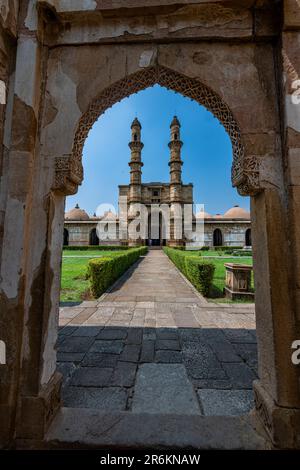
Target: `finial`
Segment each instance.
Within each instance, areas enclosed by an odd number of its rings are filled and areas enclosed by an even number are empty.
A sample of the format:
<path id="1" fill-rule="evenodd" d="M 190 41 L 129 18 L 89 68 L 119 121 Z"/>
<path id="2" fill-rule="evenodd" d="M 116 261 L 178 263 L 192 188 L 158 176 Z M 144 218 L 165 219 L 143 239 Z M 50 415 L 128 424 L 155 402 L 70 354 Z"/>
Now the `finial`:
<path id="1" fill-rule="evenodd" d="M 75 207 L 77 209 L 79 209 L 80 208 L 78 202 Z"/>
<path id="2" fill-rule="evenodd" d="M 177 126 L 181 127 L 179 126 L 181 126 L 179 121 L 176 115 L 173 117 L 173 119 L 171 123 L 170 127 Z"/>
<path id="3" fill-rule="evenodd" d="M 138 119 L 137 118 L 136 116 L 132 123 L 131 128 L 136 127 L 142 128 L 141 127 L 141 125 Z"/>

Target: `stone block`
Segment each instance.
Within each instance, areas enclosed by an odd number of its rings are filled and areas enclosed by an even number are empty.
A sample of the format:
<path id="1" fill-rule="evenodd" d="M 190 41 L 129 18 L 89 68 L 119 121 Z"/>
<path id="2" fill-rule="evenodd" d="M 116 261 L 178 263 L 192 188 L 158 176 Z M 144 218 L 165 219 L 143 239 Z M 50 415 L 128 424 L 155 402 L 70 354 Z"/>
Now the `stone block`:
<path id="1" fill-rule="evenodd" d="M 91 352 L 105 353 L 112 354 L 120 354 L 123 348 L 124 344 L 122 341 L 116 340 L 96 340 L 93 345 L 90 351 Z"/>
<path id="2" fill-rule="evenodd" d="M 205 389 L 201 389 L 197 391 L 203 412 L 205 416 L 236 416 L 248 413 L 254 406 L 253 390 L 225 390 Z"/>
<path id="3" fill-rule="evenodd" d="M 100 353 L 90 352 L 92 353 L 87 353 L 84 358 L 81 365 L 87 367 L 113 368 L 116 364 L 119 356 L 116 354 L 112 354 Z"/>
<path id="4" fill-rule="evenodd" d="M 138 362 L 139 360 L 140 353 L 141 347 L 140 345 L 125 345 L 124 349 L 120 357 L 121 362 L 122 361 L 129 362 Z"/>
<path id="5" fill-rule="evenodd" d="M 122 340 L 126 338 L 127 336 L 127 329 L 115 328 L 109 327 L 105 327 L 99 334 L 97 339 L 108 340 Z"/>
<path id="6" fill-rule="evenodd" d="M 228 376 L 231 381 L 233 387 L 237 389 L 252 389 L 253 381 L 257 378 L 253 371 L 249 368 L 246 364 L 242 363 L 235 364 L 231 363 L 232 364 L 224 363 L 223 366 Z"/>
<path id="7" fill-rule="evenodd" d="M 178 340 L 166 339 L 157 339 L 155 344 L 156 350 L 168 350 L 179 351 L 181 348 Z"/>
<path id="8" fill-rule="evenodd" d="M 128 330 L 128 334 L 126 342 L 128 344 L 133 344 L 137 345 L 141 344 L 143 336 L 143 329 L 141 328 L 131 328 Z"/>
<path id="9" fill-rule="evenodd" d="M 87 352 L 93 343 L 94 342 L 94 338 L 88 337 L 75 337 L 71 336 L 73 337 L 67 337 L 60 346 L 59 348 L 59 352 L 66 353 L 82 353 Z"/>
<path id="10" fill-rule="evenodd" d="M 155 362 L 160 363 L 182 363 L 183 361 L 182 355 L 181 351 L 167 350 L 157 350 L 155 356 Z"/>
<path id="11" fill-rule="evenodd" d="M 123 362 L 119 361 L 116 368 L 115 369 L 112 379 L 112 383 L 114 386 L 127 387 L 131 387 L 134 385 L 137 367 L 136 364 L 132 363 Z"/>
<path id="12" fill-rule="evenodd" d="M 127 393 L 125 389 L 118 387 L 95 388 L 93 387 L 73 387 L 69 386 L 64 388 L 63 393 L 63 403 L 65 407 L 84 408 L 89 408 L 100 409 L 106 412 L 112 412 L 125 410 L 127 402 Z"/>
<path id="13" fill-rule="evenodd" d="M 137 375 L 132 404 L 132 411 L 135 413 L 166 413 L 191 415 L 200 414 L 199 406 L 192 386 L 189 380 L 184 366 L 180 364 L 144 364 L 139 367 Z"/>
<path id="14" fill-rule="evenodd" d="M 71 386 L 92 387 L 104 387 L 109 385 L 110 381 L 113 371 L 113 369 L 109 368 L 87 367 L 79 367 L 74 373 L 71 379 L 70 384 Z"/>
<path id="15" fill-rule="evenodd" d="M 140 362 L 152 362 L 154 361 L 155 347 L 155 341 L 153 340 L 144 340 L 142 346 L 140 360 Z"/>

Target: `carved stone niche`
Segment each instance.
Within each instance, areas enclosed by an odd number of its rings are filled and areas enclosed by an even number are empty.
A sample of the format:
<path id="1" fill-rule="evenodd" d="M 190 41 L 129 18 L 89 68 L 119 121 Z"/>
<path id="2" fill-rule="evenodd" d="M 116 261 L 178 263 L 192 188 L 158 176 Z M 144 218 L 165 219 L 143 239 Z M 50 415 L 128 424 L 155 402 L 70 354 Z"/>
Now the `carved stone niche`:
<path id="1" fill-rule="evenodd" d="M 81 160 L 75 159 L 70 155 L 65 155 L 64 157 L 55 157 L 55 178 L 54 185 L 53 189 L 57 192 L 63 195 L 72 195 L 76 193 L 79 185 L 82 183 L 83 177 L 83 169 L 82 165 Z"/>
<path id="2" fill-rule="evenodd" d="M 259 163 L 256 156 L 246 156 L 239 126 L 228 106 L 215 91 L 205 85 L 195 78 L 191 78 L 159 65 L 155 65 L 144 69 L 122 79 L 105 89 L 91 104 L 88 110 L 80 119 L 75 136 L 72 154 L 56 158 L 55 167 L 55 183 L 53 189 L 65 195 L 73 194 L 77 191 L 77 187 L 83 180 L 82 157 L 83 147 L 88 134 L 95 121 L 110 107 L 124 98 L 156 84 L 179 93 L 194 100 L 208 109 L 220 122 L 228 133 L 232 143 L 233 156 L 232 173 L 232 183 L 241 195 L 255 195 L 261 190 L 259 182 Z"/>

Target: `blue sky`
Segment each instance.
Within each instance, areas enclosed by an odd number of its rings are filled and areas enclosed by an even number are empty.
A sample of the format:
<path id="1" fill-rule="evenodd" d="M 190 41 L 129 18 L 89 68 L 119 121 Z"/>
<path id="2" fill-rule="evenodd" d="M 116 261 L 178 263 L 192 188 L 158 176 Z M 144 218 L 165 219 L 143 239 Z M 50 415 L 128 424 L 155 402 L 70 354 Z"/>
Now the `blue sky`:
<path id="1" fill-rule="evenodd" d="M 182 174 L 183 183 L 194 183 L 194 203 L 204 204 L 205 210 L 211 214 L 222 213 L 237 204 L 249 210 L 249 198 L 241 197 L 231 185 L 230 175 L 232 158 L 231 142 L 224 128 L 213 115 L 197 103 L 174 92 L 156 85 L 129 97 L 116 104 L 104 113 L 93 126 L 86 141 L 83 154 L 84 180 L 76 195 L 67 197 L 66 210 L 72 209 L 77 203 L 91 215 L 95 212 L 99 204 L 111 204 L 117 208 L 118 184 L 129 184 L 129 168 L 130 150 L 128 146 L 131 136 L 130 122 L 137 116 L 142 125 L 142 139 L 144 146 L 142 157 L 144 165 L 142 178 L 143 182 L 160 181 L 169 182 L 169 157 L 170 123 L 175 113 L 181 122 L 182 158 L 184 162 Z"/>

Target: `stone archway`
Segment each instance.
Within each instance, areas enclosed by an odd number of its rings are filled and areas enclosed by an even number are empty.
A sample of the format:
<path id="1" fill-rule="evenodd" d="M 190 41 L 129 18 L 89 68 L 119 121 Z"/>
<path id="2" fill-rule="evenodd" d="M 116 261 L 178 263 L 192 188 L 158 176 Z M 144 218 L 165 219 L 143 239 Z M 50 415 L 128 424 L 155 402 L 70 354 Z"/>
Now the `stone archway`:
<path id="1" fill-rule="evenodd" d="M 157 84 L 174 91 L 194 100 L 211 111 L 224 127 L 231 139 L 233 152 L 232 175 L 232 183 L 242 195 L 253 195 L 259 192 L 259 168 L 257 160 L 254 156 L 246 158 L 240 130 L 237 122 L 227 104 L 214 91 L 197 80 L 193 79 L 161 66 L 156 66 L 145 69 L 121 80 L 106 89 L 93 101 L 88 110 L 80 119 L 75 136 L 72 154 L 67 157 L 57 157 L 55 163 L 56 171 L 54 189 L 65 194 L 73 194 L 77 191 L 77 187 L 83 180 L 82 156 L 83 146 L 91 127 L 101 114 L 115 103 L 132 94 Z"/>
<path id="2" fill-rule="evenodd" d="M 266 269 L 267 258 L 280 246 L 281 242 L 273 244 L 274 238 L 270 225 L 273 210 L 281 211 L 282 203 L 280 191 L 281 177 L 277 162 L 264 161 L 262 151 L 270 145 L 270 135 L 263 141 L 264 137 L 258 139 L 247 136 L 247 145 L 243 141 L 243 133 L 229 106 L 216 92 L 196 78 L 186 76 L 164 66 L 156 65 L 134 73 L 105 88 L 101 94 L 95 98 L 78 122 L 72 153 L 55 159 L 55 178 L 52 189 L 58 195 L 74 194 L 83 178 L 83 171 L 81 162 L 83 145 L 90 129 L 97 118 L 110 106 L 131 94 L 157 84 L 173 90 L 202 104 L 217 117 L 228 133 L 232 143 L 233 156 L 232 173 L 232 183 L 241 195 L 249 195 L 252 199 L 251 209 L 253 216 L 253 229 L 256 289 L 256 302 L 258 340 L 261 380 L 256 382 L 254 388 L 257 414 L 263 423 L 267 431 L 274 441 L 291 439 L 279 435 L 281 425 L 286 418 L 285 411 L 278 415 L 277 401 L 288 402 L 296 404 L 299 400 L 292 391 L 297 381 L 297 374 L 290 368 L 285 368 L 286 378 L 280 377 L 275 371 L 276 360 L 280 357 L 283 363 L 287 363 L 288 358 L 283 356 L 276 347 L 270 356 L 271 349 L 265 348 L 265 320 L 270 321 L 274 328 L 274 339 L 279 334 L 280 322 L 274 324 L 274 318 L 279 318 L 283 311 L 287 306 L 279 301 L 275 305 L 271 300 L 273 295 L 265 284 L 265 275 L 273 283 L 277 284 L 278 280 L 274 278 L 275 267 Z M 283 384 L 286 379 L 294 384 L 288 391 Z M 289 324 L 284 334 L 291 338 L 291 329 Z M 264 300 L 266 296 L 270 301 L 267 314 Z M 280 147 L 275 136 L 274 148 L 278 152 Z M 273 205 L 271 212 L 267 213 L 266 206 Z M 273 192 L 273 185 L 279 189 L 278 195 Z M 286 289 L 286 277 L 280 287 Z M 264 244 L 260 245 L 255 241 L 265 239 Z M 289 346 L 289 340 L 286 341 L 286 351 Z M 279 222 L 284 224 L 284 215 Z M 292 410 L 287 419 L 294 414 Z M 266 252 L 266 243 L 270 243 Z M 277 392 L 279 397 L 274 401 Z M 269 374 L 270 367 L 273 372 Z"/>
<path id="3" fill-rule="evenodd" d="M 28 12 L 25 5 L 11 31 L 13 64 L 8 105 L 4 151 L 4 183 L 1 187 L 1 319 L 8 360 L 0 386 L 1 412 L 5 426 L 0 431 L 1 442 L 42 440 L 48 426 L 60 406 L 59 377 L 55 370 L 55 349 L 57 322 L 60 256 L 63 230 L 64 195 L 74 193 L 82 180 L 81 151 L 83 142 L 96 116 L 124 96 L 157 83 L 175 90 L 207 106 L 220 120 L 231 135 L 234 149 L 233 182 L 242 194 L 250 194 L 254 248 L 260 380 L 255 384 L 256 413 L 275 444 L 281 447 L 299 447 L 299 417 L 300 411 L 299 370 L 290 361 L 291 345 L 299 334 L 299 289 L 297 283 L 299 276 L 299 169 L 295 161 L 299 148 L 299 126 L 297 109 L 292 100 L 299 71 L 298 37 L 299 33 L 299 18 L 283 0 L 288 14 L 275 29 L 272 22 L 278 11 L 263 12 L 257 6 L 241 11 L 203 3 L 195 16 L 188 3 L 183 12 L 170 13 L 156 24 L 153 20 L 157 12 L 148 0 L 144 17 L 135 30 L 119 8 L 114 12 L 124 31 L 111 38 L 111 20 L 99 13 L 100 28 L 94 28 L 95 10 L 64 11 L 63 2 L 31 1 Z M 20 25 L 21 34 L 19 42 L 16 24 Z M 94 37 L 95 29 L 105 37 Z M 51 15 L 44 10 L 51 3 Z M 8 66 L 4 79 L 8 85 Z M 33 4 L 39 4 L 38 16 Z"/>
<path id="4" fill-rule="evenodd" d="M 222 246 L 223 242 L 223 238 L 222 231 L 218 228 L 214 230 L 213 235 L 213 246 L 216 247 Z"/>

